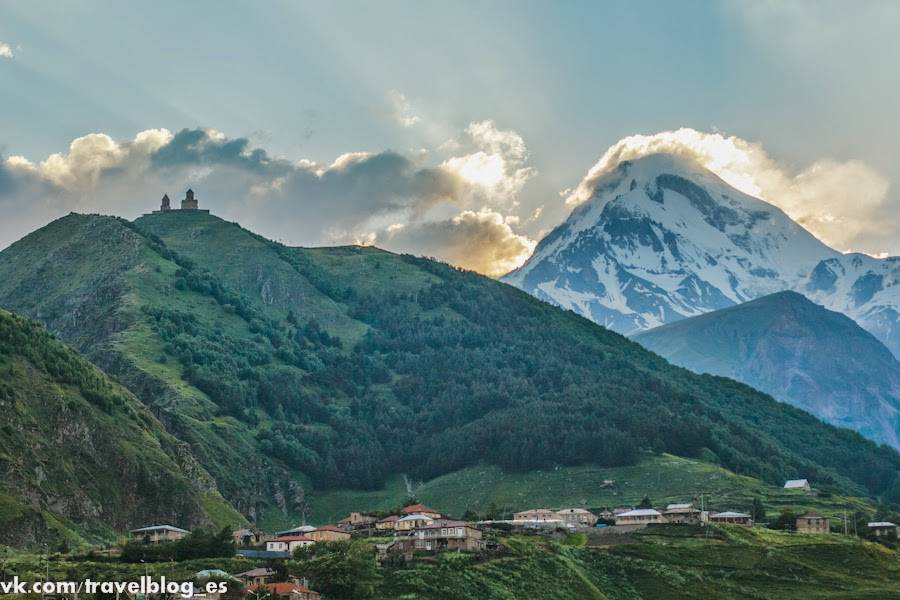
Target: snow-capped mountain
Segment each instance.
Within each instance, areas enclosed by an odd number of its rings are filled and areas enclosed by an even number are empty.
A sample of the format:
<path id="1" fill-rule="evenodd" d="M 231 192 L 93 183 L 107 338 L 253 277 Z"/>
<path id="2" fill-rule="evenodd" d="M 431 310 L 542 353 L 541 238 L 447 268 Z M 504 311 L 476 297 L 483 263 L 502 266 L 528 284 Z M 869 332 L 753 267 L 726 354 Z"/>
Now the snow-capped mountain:
<path id="1" fill-rule="evenodd" d="M 882 341 L 896 356 L 900 359 L 900 256 L 880 259 L 861 254 L 848 254 L 826 259 L 817 264 L 799 290 L 813 300 L 832 310 L 846 314 Z"/>
<path id="2" fill-rule="evenodd" d="M 825 245 L 775 206 L 736 190 L 710 171 L 688 159 L 666 154 L 657 154 L 621 163 L 598 179 L 591 198 L 573 211 L 567 220 L 541 241 L 529 261 L 502 279 L 542 299 L 574 311 L 626 335 L 784 290 L 797 290 L 829 308 L 849 315 L 899 355 L 900 259 L 881 260 L 859 255 L 843 255 Z"/>

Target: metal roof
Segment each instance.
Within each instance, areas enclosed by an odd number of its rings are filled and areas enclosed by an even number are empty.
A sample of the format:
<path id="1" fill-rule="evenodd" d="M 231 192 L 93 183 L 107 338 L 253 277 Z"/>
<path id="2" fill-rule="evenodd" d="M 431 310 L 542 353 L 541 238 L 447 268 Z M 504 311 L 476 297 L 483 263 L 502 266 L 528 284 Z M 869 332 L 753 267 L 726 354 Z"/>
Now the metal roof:
<path id="1" fill-rule="evenodd" d="M 142 533 L 156 531 L 166 531 L 189 534 L 190 531 L 169 525 L 156 525 L 130 530 L 130 533 Z"/>
<path id="2" fill-rule="evenodd" d="M 797 479 L 793 480 L 787 480 L 784 485 L 784 488 L 788 489 L 807 486 L 809 483 L 807 479 Z"/>
<path id="3" fill-rule="evenodd" d="M 411 514 L 403 517 L 398 520 L 400 521 L 405 521 L 422 520 L 435 521 L 432 517 L 423 514 L 415 513 L 416 514 Z"/>
<path id="4" fill-rule="evenodd" d="M 648 509 L 636 509 L 624 512 L 617 515 L 619 517 L 646 516 L 661 516 L 661 513 L 654 509 L 650 508 Z"/>
<path id="5" fill-rule="evenodd" d="M 296 534 L 301 534 L 310 532 L 316 530 L 314 526 L 304 525 L 303 526 L 299 526 L 292 529 L 274 533 L 276 537 L 287 535 Z"/>

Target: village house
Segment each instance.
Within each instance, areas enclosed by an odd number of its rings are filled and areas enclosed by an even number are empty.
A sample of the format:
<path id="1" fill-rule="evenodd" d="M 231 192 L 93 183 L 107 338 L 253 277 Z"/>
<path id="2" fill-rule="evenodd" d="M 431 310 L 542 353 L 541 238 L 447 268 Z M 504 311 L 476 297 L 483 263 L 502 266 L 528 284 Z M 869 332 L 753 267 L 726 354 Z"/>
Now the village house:
<path id="1" fill-rule="evenodd" d="M 401 516 L 416 514 L 425 515 L 433 519 L 438 519 L 442 518 L 442 514 L 435 510 L 421 504 L 414 504 L 404 507 L 401 511 Z"/>
<path id="2" fill-rule="evenodd" d="M 391 515 L 377 521 L 376 520 L 375 527 L 378 530 L 393 530 L 396 524 L 400 517 L 396 515 Z"/>
<path id="3" fill-rule="evenodd" d="M 378 519 L 376 517 L 360 512 L 351 512 L 349 516 L 337 522 L 337 525 L 344 526 L 348 526 L 353 529 L 364 528 L 375 523 Z"/>
<path id="4" fill-rule="evenodd" d="M 317 528 L 305 535 L 316 542 L 331 542 L 347 540 L 351 539 L 351 534 L 338 527 L 331 525 L 328 525 Z"/>
<path id="5" fill-rule="evenodd" d="M 703 513 L 691 503 L 674 503 L 666 506 L 663 515 L 668 523 L 697 525 L 703 521 Z"/>
<path id="6" fill-rule="evenodd" d="M 784 489 L 789 490 L 800 490 L 806 492 L 811 492 L 811 487 L 807 479 L 796 479 L 794 480 L 787 480 L 784 485 Z"/>
<path id="7" fill-rule="evenodd" d="M 871 529 L 876 537 L 895 537 L 900 538 L 900 527 L 892 522 L 882 521 L 880 522 L 870 522 L 866 525 Z"/>
<path id="8" fill-rule="evenodd" d="M 807 513 L 796 518 L 796 531 L 799 533 L 826 534 L 830 533 L 830 519 L 814 513 Z"/>
<path id="9" fill-rule="evenodd" d="M 514 514 L 514 521 L 535 521 L 539 522 L 546 521 L 559 521 L 561 520 L 555 511 L 547 509 L 531 509 Z"/>
<path id="10" fill-rule="evenodd" d="M 597 520 L 597 516 L 586 509 L 578 508 L 565 508 L 556 512 L 558 518 L 568 525 L 585 526 L 593 526 Z"/>
<path id="11" fill-rule="evenodd" d="M 270 552 L 288 552 L 292 554 L 298 548 L 314 545 L 317 541 L 310 537 L 299 535 L 291 536 L 280 536 L 266 542 L 266 550 Z"/>
<path id="12" fill-rule="evenodd" d="M 155 525 L 131 530 L 129 533 L 131 538 L 137 540 L 142 540 L 151 543 L 156 544 L 175 541 L 179 540 L 190 534 L 190 531 L 169 525 Z"/>
<path id="13" fill-rule="evenodd" d="M 259 546 L 266 543 L 272 536 L 247 528 L 242 528 L 232 532 L 232 537 L 236 546 Z"/>
<path id="14" fill-rule="evenodd" d="M 320 600 L 320 594 L 300 584 L 291 582 L 282 582 L 278 583 L 271 583 L 261 586 L 257 585 L 253 585 L 248 588 L 248 598 L 253 599 L 257 594 L 261 595 L 263 591 L 281 600 Z"/>
<path id="15" fill-rule="evenodd" d="M 275 579 L 276 573 L 273 569 L 265 568 L 256 568 L 234 575 L 238 580 L 242 582 L 245 587 L 250 586 L 259 586 L 269 584 Z"/>
<path id="16" fill-rule="evenodd" d="M 481 531 L 466 522 L 443 520 L 436 520 L 430 524 L 416 529 L 413 535 L 415 549 L 435 552 L 443 550 L 459 550 L 473 552 L 481 551 L 483 544 Z"/>
<path id="17" fill-rule="evenodd" d="M 709 521 L 716 523 L 734 524 L 749 527 L 753 525 L 753 520 L 749 514 L 730 511 L 724 511 L 726 512 L 714 513 L 709 516 Z"/>
<path id="18" fill-rule="evenodd" d="M 394 529 L 395 532 L 400 532 L 409 531 L 431 524 L 435 519 L 428 515 L 424 514 L 409 514 L 398 519 L 395 524 Z"/>
<path id="19" fill-rule="evenodd" d="M 666 523 L 665 517 L 657 510 L 650 508 L 639 509 L 641 508 L 619 513 L 615 518 L 615 522 L 617 526 L 622 525 L 647 525 L 653 523 Z"/>

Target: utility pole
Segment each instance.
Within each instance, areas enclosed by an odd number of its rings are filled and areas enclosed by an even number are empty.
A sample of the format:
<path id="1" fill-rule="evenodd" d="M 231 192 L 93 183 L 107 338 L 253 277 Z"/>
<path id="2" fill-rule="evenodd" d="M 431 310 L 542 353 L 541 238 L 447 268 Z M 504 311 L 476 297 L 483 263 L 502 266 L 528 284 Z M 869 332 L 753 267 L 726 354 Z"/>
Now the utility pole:
<path id="1" fill-rule="evenodd" d="M 45 542 L 44 546 L 45 560 L 45 573 L 44 584 L 41 588 L 41 594 L 42 600 L 45 598 L 45 591 L 46 583 L 49 579 L 49 549 L 47 544 Z"/>

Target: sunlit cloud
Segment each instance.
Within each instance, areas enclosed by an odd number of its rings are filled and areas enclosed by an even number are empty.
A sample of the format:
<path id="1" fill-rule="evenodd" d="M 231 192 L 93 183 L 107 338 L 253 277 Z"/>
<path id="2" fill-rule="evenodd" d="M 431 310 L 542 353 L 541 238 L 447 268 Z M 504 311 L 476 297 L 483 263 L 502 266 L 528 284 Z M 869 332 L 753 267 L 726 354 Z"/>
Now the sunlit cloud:
<path id="1" fill-rule="evenodd" d="M 492 120 L 470 123 L 466 130 L 468 141 L 474 145 L 476 151 L 458 156 L 454 156 L 444 161 L 441 166 L 456 174 L 464 180 L 480 188 L 486 201 L 495 205 L 513 207 L 517 205 L 519 196 L 526 183 L 538 173 L 533 167 L 527 166 L 528 154 L 527 147 L 522 137 L 513 130 L 500 130 Z"/>
<path id="2" fill-rule="evenodd" d="M 8 43 L 0 42 L 0 58 L 7 59 L 12 59 L 14 56 L 13 49 Z"/>
<path id="3" fill-rule="evenodd" d="M 670 153 L 695 161 L 737 189 L 776 205 L 826 243 L 840 250 L 859 247 L 866 235 L 888 233 L 898 227 L 898 218 L 888 200 L 889 182 L 885 177 L 861 161 L 838 161 L 826 158 L 820 159 L 800 171 L 793 172 L 779 164 L 766 153 L 762 146 L 737 137 L 684 128 L 651 135 L 635 135 L 624 138 L 608 149 L 577 187 L 566 194 L 566 204 L 573 207 L 590 199 L 597 181 L 620 162 L 656 153 Z"/>
<path id="4" fill-rule="evenodd" d="M 532 254 L 537 242 L 512 230 L 515 219 L 488 209 L 477 211 L 464 211 L 448 220 L 392 225 L 379 232 L 370 234 L 368 241 L 384 248 L 434 257 L 460 267 L 476 271 L 491 276 L 500 276 L 521 265 Z"/>

